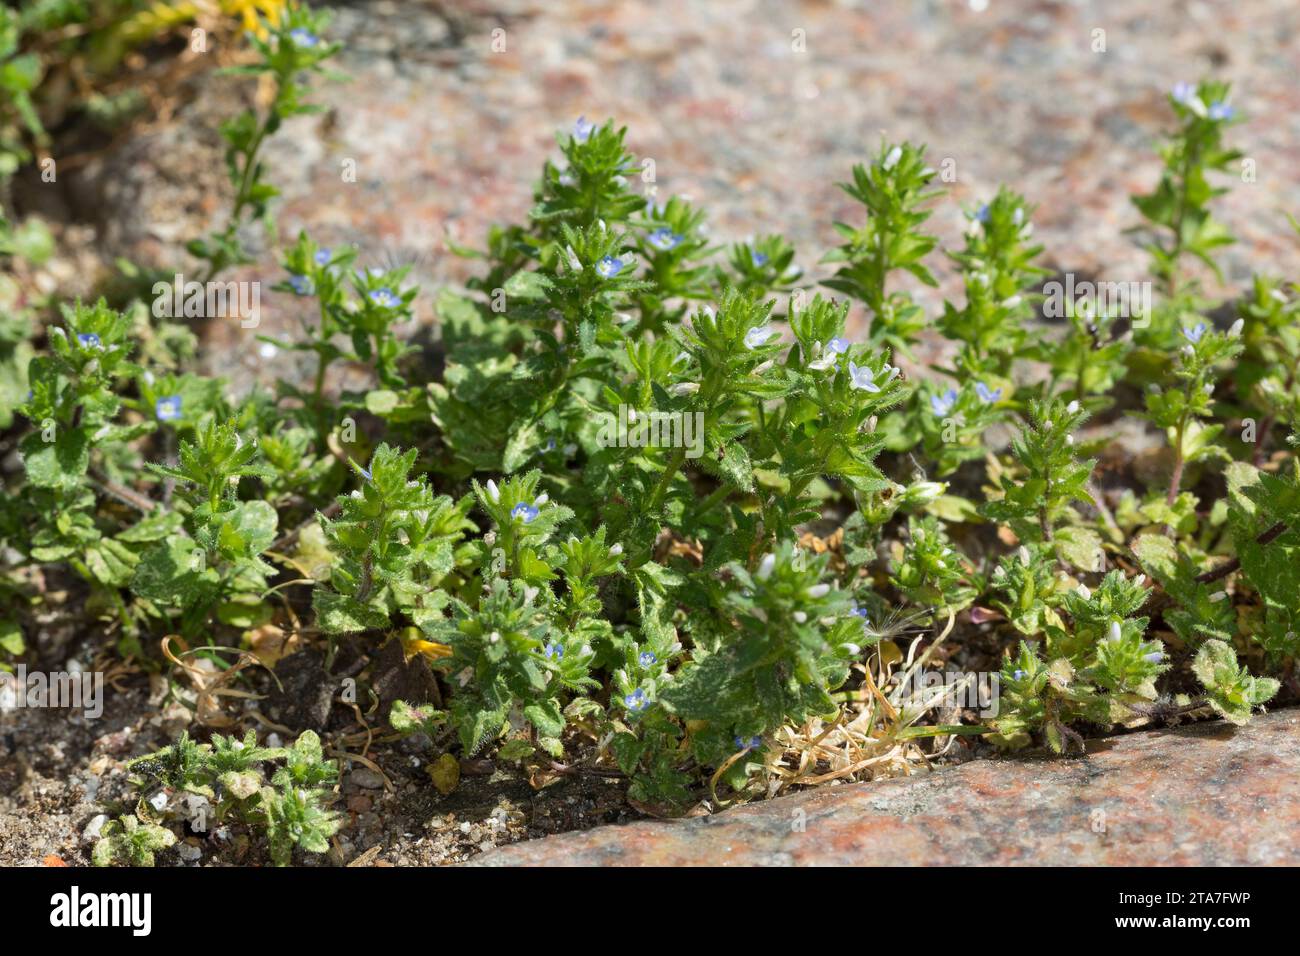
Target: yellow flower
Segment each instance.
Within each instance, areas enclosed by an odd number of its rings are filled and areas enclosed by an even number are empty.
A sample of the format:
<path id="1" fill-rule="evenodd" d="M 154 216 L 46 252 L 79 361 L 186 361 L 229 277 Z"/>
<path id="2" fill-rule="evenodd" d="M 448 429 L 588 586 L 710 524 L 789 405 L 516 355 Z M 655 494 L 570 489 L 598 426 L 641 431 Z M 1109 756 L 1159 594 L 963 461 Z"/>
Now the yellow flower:
<path id="1" fill-rule="evenodd" d="M 239 15 L 242 19 L 244 29 L 254 32 L 259 38 L 265 38 L 269 32 L 259 15 L 272 27 L 278 26 L 283 15 L 290 6 L 289 0 L 222 0 L 222 12 L 232 15 Z"/>
<path id="2" fill-rule="evenodd" d="M 408 627 L 400 635 L 403 646 L 404 658 L 408 662 L 416 656 L 422 656 L 431 661 L 452 656 L 453 650 L 449 645 L 433 642 L 423 639 L 418 628 Z"/>

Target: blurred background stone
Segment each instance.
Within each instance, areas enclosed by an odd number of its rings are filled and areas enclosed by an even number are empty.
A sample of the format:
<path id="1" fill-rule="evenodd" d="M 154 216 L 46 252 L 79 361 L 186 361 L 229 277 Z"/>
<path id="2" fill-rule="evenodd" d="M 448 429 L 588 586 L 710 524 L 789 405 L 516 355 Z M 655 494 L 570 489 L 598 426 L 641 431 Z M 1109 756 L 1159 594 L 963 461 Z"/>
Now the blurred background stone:
<path id="1" fill-rule="evenodd" d="M 1097 0 L 951 0 L 876 4 L 731 0 L 599 3 L 581 0 L 433 2 L 337 2 L 332 36 L 347 44 L 336 64 L 351 81 L 315 83 L 313 97 L 327 112 L 294 120 L 272 141 L 266 154 L 285 196 L 275 209 L 284 243 L 305 227 L 321 244 L 356 243 L 364 265 L 406 263 L 426 290 L 417 303 L 418 322 L 431 323 L 435 289 L 471 276 L 476 265 L 446 253 L 444 235 L 478 246 L 489 224 L 523 219 L 542 160 L 557 153 L 554 137 L 581 116 L 627 124 L 632 151 L 654 160 L 658 195 L 684 194 L 708 208 L 713 233 L 721 243 L 778 230 L 794 241 L 811 280 L 828 274 L 816 261 L 835 243 L 833 220 L 859 221 L 861 211 L 834 185 L 872 155 L 882 136 L 928 142 L 933 163 L 954 160 L 957 178 L 936 206 L 932 224 L 946 245 L 959 244 L 963 213 L 1008 182 L 1039 207 L 1034 218 L 1048 267 L 1121 282 L 1145 277 L 1145 256 L 1124 231 L 1139 221 L 1127 195 L 1152 187 L 1160 167 L 1153 146 L 1171 118 L 1165 95 L 1174 83 L 1213 74 L 1234 82 L 1234 104 L 1248 119 L 1229 135 L 1256 164 L 1256 182 L 1238 182 L 1216 209 L 1241 241 L 1223 253 L 1230 295 L 1256 270 L 1295 268 L 1297 242 L 1284 213 L 1300 211 L 1300 191 L 1291 156 L 1300 134 L 1300 7 L 1291 0 L 1137 0 L 1122 4 Z M 216 124 L 252 93 L 247 82 L 208 72 L 176 114 L 71 173 L 77 214 L 98 224 L 97 248 L 106 264 L 118 255 L 167 269 L 186 261 L 182 243 L 225 219 L 225 188 Z M 284 353 L 260 355 L 237 326 L 215 330 L 211 361 L 261 377 L 286 373 Z M 263 297 L 264 333 L 294 331 L 300 303 L 273 292 Z M 952 272 L 935 256 L 944 286 L 921 297 L 933 309 L 954 290 Z M 236 278 L 279 280 L 270 256 Z M 347 160 L 356 161 L 356 183 L 341 180 Z"/>

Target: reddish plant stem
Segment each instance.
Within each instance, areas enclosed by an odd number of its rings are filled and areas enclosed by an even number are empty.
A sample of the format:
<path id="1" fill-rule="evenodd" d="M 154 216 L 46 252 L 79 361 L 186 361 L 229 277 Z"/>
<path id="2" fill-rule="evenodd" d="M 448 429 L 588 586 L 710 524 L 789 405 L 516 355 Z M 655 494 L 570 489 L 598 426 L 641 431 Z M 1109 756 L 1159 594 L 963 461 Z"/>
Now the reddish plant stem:
<path id="1" fill-rule="evenodd" d="M 1241 567 L 1240 558 L 1233 558 L 1224 564 L 1216 568 L 1198 575 L 1196 579 L 1199 583 L 1210 583 L 1225 577 Z M 1285 522 L 1278 522 L 1256 537 L 1256 544 L 1263 546 L 1268 544 L 1284 533 L 1287 529 Z"/>

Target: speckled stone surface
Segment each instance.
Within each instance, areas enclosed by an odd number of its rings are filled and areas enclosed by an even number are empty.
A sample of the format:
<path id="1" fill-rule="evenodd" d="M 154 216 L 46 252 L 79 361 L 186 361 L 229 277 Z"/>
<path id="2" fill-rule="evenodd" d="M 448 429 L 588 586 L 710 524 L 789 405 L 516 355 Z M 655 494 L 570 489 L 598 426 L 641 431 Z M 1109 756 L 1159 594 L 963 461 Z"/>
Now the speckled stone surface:
<path id="1" fill-rule="evenodd" d="M 923 776 L 819 789 L 744 806 L 710 817 L 603 827 L 518 844 L 481 855 L 472 865 L 646 866 L 841 865 L 1072 865 L 1141 866 L 1298 865 L 1300 855 L 1300 711 L 1293 709 L 1259 717 L 1239 729 L 1217 722 L 1089 742 L 1087 759 L 979 760 Z"/>
<path id="2" fill-rule="evenodd" d="M 633 152 L 655 159 L 659 192 L 685 194 L 706 205 L 720 239 L 782 230 L 800 246 L 809 268 L 835 241 L 830 222 L 858 214 L 836 185 L 887 136 L 927 142 L 933 160 L 954 159 L 958 178 L 936 210 L 934 225 L 948 242 L 959 241 L 961 204 L 974 205 L 1006 181 L 1040 206 L 1036 222 L 1052 263 L 1081 270 L 1142 270 L 1144 260 L 1121 230 L 1138 222 L 1127 194 L 1151 187 L 1159 167 L 1152 143 L 1170 118 L 1164 95 L 1175 82 L 1213 72 L 1237 83 L 1235 102 L 1250 120 L 1232 133 L 1256 164 L 1257 181 L 1238 185 L 1221 212 L 1244 241 L 1228 258 L 1230 276 L 1239 279 L 1262 261 L 1281 266 L 1295 246 L 1280 210 L 1300 206 L 1300 183 L 1288 159 L 1300 137 L 1300 7 L 1288 0 L 1233 2 L 1048 2 L 993 0 L 979 13 L 964 2 L 802 3 L 730 0 L 611 3 L 466 3 L 453 43 L 419 3 L 372 3 L 340 11 L 336 33 L 350 45 L 340 64 L 356 78 L 351 84 L 321 91 L 338 116 L 325 136 L 288 135 L 271 154 L 301 175 L 290 187 L 282 218 L 431 259 L 435 275 L 459 276 L 461 263 L 440 261 L 438 238 L 444 226 L 476 241 L 490 222 L 521 218 L 543 157 L 554 153 L 554 134 L 580 115 L 626 123 Z M 338 167 L 343 157 L 356 159 L 360 176 L 355 188 L 339 184 Z M 1105 30 L 1105 52 L 1092 52 L 1096 30 Z"/>
<path id="3" fill-rule="evenodd" d="M 1296 271 L 1300 260 L 1284 211 L 1300 212 L 1300 182 L 1293 159 L 1300 131 L 1300 6 L 1292 0 L 974 1 L 872 3 L 729 0 L 598 3 L 581 0 L 435 3 L 385 1 L 339 4 L 331 34 L 348 45 L 336 64 L 352 81 L 317 84 L 313 96 L 328 112 L 294 120 L 268 146 L 273 179 L 285 192 L 275 211 L 285 240 L 304 227 L 323 243 L 356 242 L 364 264 L 407 262 L 427 291 L 416 303 L 418 322 L 432 324 L 435 288 L 471 276 L 475 265 L 445 252 L 444 233 L 478 246 L 489 224 L 523 219 L 542 162 L 578 115 L 626 123 L 633 152 L 654 159 L 658 195 L 684 194 L 707 207 L 714 235 L 722 242 L 779 230 L 795 242 L 811 283 L 829 273 L 816 262 L 836 241 L 831 222 L 861 214 L 835 184 L 875 150 L 881 135 L 927 142 L 935 164 L 951 158 L 957 175 L 930 222 L 947 246 L 960 243 L 962 212 L 1008 182 L 1039 207 L 1034 219 L 1049 267 L 1121 282 L 1144 278 L 1145 257 L 1124 230 L 1139 223 L 1128 193 L 1152 187 L 1159 168 L 1154 143 L 1171 118 L 1164 94 L 1177 81 L 1213 74 L 1235 82 L 1234 103 L 1247 118 L 1229 137 L 1255 162 L 1256 181 L 1236 184 L 1216 209 L 1242 241 L 1224 252 L 1229 295 L 1255 270 Z M 237 107 L 238 79 L 209 74 L 175 116 L 80 171 L 82 203 L 98 212 L 102 253 L 168 266 L 184 260 L 183 241 L 225 214 L 217 123 Z M 262 303 L 266 332 L 293 330 L 300 302 L 269 292 Z M 236 327 L 217 336 L 212 361 L 261 361 Z M 944 284 L 920 297 L 933 310 L 954 290 L 952 271 L 937 252 L 931 259 Z M 278 279 L 273 267 L 247 269 L 240 278 Z M 356 162 L 356 183 L 342 182 L 343 163 Z M 282 353 L 273 371 L 286 376 Z"/>

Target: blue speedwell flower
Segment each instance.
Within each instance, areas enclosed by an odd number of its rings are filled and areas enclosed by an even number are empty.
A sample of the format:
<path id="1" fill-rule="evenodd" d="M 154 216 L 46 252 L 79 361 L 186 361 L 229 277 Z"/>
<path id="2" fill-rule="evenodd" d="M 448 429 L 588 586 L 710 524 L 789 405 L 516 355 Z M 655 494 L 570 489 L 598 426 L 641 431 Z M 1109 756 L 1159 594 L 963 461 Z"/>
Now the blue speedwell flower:
<path id="1" fill-rule="evenodd" d="M 624 696 L 623 701 L 628 710 L 634 713 L 641 713 L 648 707 L 649 701 L 641 688 L 637 688 L 633 693 Z"/>
<path id="2" fill-rule="evenodd" d="M 941 395 L 931 395 L 929 400 L 933 413 L 940 418 L 947 417 L 952 410 L 958 398 L 958 392 L 954 389 L 950 388 Z"/>
<path id="3" fill-rule="evenodd" d="M 1208 115 L 1211 120 L 1230 120 L 1235 114 L 1235 109 L 1226 103 L 1218 102 L 1211 104 L 1208 110 Z"/>
<path id="4" fill-rule="evenodd" d="M 1026 675 L 1025 671 L 1020 669 L 1016 669 L 1013 673 L 1013 679 L 1018 681 L 1023 679 Z"/>
<path id="5" fill-rule="evenodd" d="M 310 278 L 304 275 L 291 274 L 288 281 L 294 292 L 299 295 L 311 295 L 313 290 Z"/>
<path id="6" fill-rule="evenodd" d="M 651 246 L 662 251 L 667 251 L 673 249 L 683 241 L 683 237 L 667 228 L 659 228 L 648 235 L 647 240 Z"/>
<path id="7" fill-rule="evenodd" d="M 762 744 L 761 736 L 757 735 L 746 737 L 737 735 L 734 738 L 735 746 L 742 751 L 746 751 L 760 748 Z"/>
<path id="8" fill-rule="evenodd" d="M 564 652 L 563 646 L 555 643 L 550 643 L 545 646 L 544 651 L 545 656 L 549 659 L 562 659 Z"/>
<path id="9" fill-rule="evenodd" d="M 849 348 L 851 344 L 848 339 L 841 337 L 833 337 L 827 344 L 827 349 L 839 355 L 844 354 Z"/>
<path id="10" fill-rule="evenodd" d="M 624 267 L 623 261 L 619 258 L 611 256 L 606 256 L 599 260 L 595 267 L 597 274 L 604 278 L 611 278 L 617 276 Z"/>
<path id="11" fill-rule="evenodd" d="M 332 257 L 332 251 L 328 248 L 322 247 L 316 251 L 313 257 L 314 264 L 320 267 L 326 266 L 330 261 Z"/>
<path id="12" fill-rule="evenodd" d="M 580 143 L 586 142 L 595 128 L 594 124 L 588 121 L 581 115 L 573 126 L 572 136 L 574 140 Z"/>
<path id="13" fill-rule="evenodd" d="M 867 366 L 858 366 L 850 360 L 849 367 L 851 388 L 876 393 L 880 392 L 882 387 L 874 382 L 874 372 Z"/>
<path id="14" fill-rule="evenodd" d="M 654 653 L 647 651 L 643 651 L 639 656 L 640 664 L 644 667 L 649 667 L 657 662 L 657 658 Z"/>
<path id="15" fill-rule="evenodd" d="M 1205 323 L 1198 323 L 1192 329 L 1182 329 L 1183 336 L 1190 342 L 1194 344 L 1199 343 L 1203 337 L 1207 329 Z"/>
<path id="16" fill-rule="evenodd" d="M 318 37 L 305 28 L 296 28 L 289 32 L 289 37 L 295 46 L 306 48 L 312 48 L 318 45 L 320 41 Z"/>
<path id="17" fill-rule="evenodd" d="M 155 411 L 158 421 L 172 421 L 179 420 L 182 416 L 182 398 L 176 395 L 158 398 L 155 403 Z"/>
<path id="18" fill-rule="evenodd" d="M 751 251 L 751 259 L 754 266 L 758 268 L 762 268 L 768 264 L 769 260 L 769 256 L 763 253 L 756 251 Z"/>
<path id="19" fill-rule="evenodd" d="M 539 513 L 539 508 L 521 501 L 513 507 L 511 511 L 511 517 L 517 519 L 522 519 L 523 523 L 527 524 L 536 519 Z"/>
<path id="20" fill-rule="evenodd" d="M 397 307 L 400 303 L 400 299 L 389 289 L 386 287 L 374 290 L 369 293 L 369 298 L 374 304 L 384 308 L 392 308 Z"/>
<path id="21" fill-rule="evenodd" d="M 988 204 L 986 203 L 980 205 L 975 215 L 976 220 L 982 223 L 987 223 L 990 218 L 990 212 Z"/>
<path id="22" fill-rule="evenodd" d="M 97 349 L 102 347 L 102 343 L 100 337 L 94 333 L 81 333 L 77 335 L 77 340 L 83 347 Z"/>
<path id="23" fill-rule="evenodd" d="M 763 345 L 772 335 L 776 334 L 777 331 L 767 326 L 758 326 L 749 329 L 744 336 L 744 343 L 747 348 L 751 350 L 755 349 Z"/>
<path id="24" fill-rule="evenodd" d="M 1183 81 L 1175 84 L 1171 92 L 1173 99 L 1177 102 L 1184 104 L 1188 103 L 1195 94 L 1195 86 L 1188 82 Z"/>
<path id="25" fill-rule="evenodd" d="M 1001 388 L 990 390 L 984 382 L 977 382 L 975 386 L 977 394 L 981 400 L 988 404 L 991 404 L 999 401 L 1003 393 Z"/>

